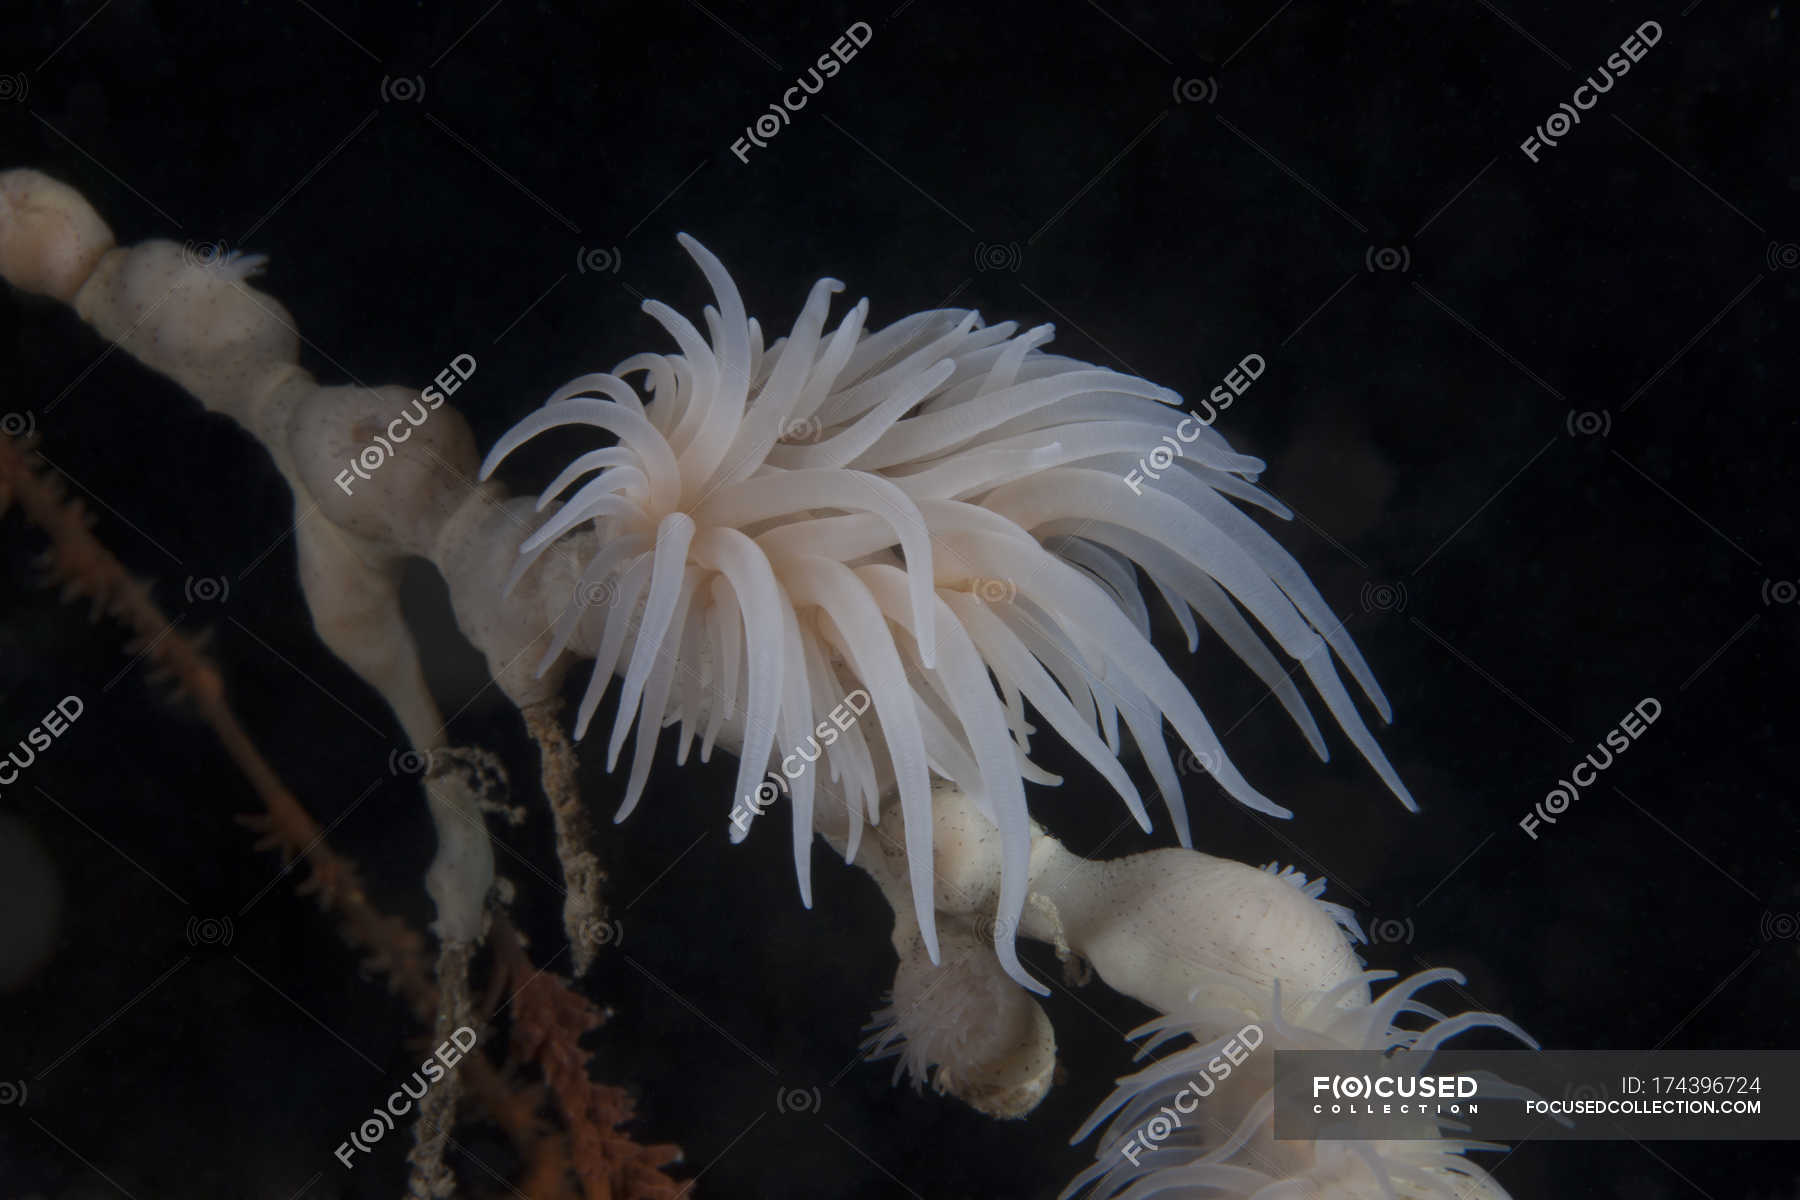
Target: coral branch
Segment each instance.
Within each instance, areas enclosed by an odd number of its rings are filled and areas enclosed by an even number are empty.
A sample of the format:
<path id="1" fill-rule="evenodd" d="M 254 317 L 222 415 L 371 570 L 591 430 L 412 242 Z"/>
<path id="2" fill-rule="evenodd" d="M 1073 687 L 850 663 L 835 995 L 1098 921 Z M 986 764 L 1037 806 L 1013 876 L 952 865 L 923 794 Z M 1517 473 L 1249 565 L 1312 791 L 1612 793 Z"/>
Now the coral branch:
<path id="1" fill-rule="evenodd" d="M 297 887 L 335 917 L 342 935 L 426 1027 L 476 1023 L 466 1003 L 442 1006 L 424 938 L 404 920 L 381 912 L 369 898 L 354 863 L 326 843 L 322 829 L 262 755 L 226 700 L 222 676 L 191 639 L 176 632 L 149 592 L 91 532 L 94 516 L 34 461 L 31 442 L 0 434 L 0 517 L 15 505 L 50 538 L 43 565 L 65 601 L 86 598 L 94 616 L 104 613 L 133 631 L 132 649 L 145 655 L 195 706 L 262 802 L 263 811 L 237 819 L 259 835 L 255 848 L 275 850 L 286 867 L 303 858 L 309 873 Z M 639 1146 L 616 1128 L 631 1117 L 631 1104 L 624 1091 L 591 1082 L 578 1038 L 602 1019 L 593 1004 L 531 965 L 504 916 L 495 919 L 503 952 L 496 976 L 517 992 L 513 1059 L 538 1063 L 553 1090 L 568 1131 L 549 1129 L 539 1117 L 540 1088 L 514 1084 L 480 1053 L 464 1059 L 463 1082 L 523 1157 L 523 1194 L 542 1200 L 667 1200 L 679 1187 L 658 1168 L 681 1157 L 675 1146 Z M 415 1184 L 444 1196 L 450 1179 L 440 1162 L 454 1108 L 449 1091 L 421 1127 L 421 1146 L 413 1151 Z M 444 951 L 460 958 L 450 967 L 457 978 L 467 979 L 467 944 L 452 943 Z M 572 796 L 572 773 L 556 785 Z M 582 1182 L 579 1194 L 570 1186 L 571 1172 Z"/>
<path id="2" fill-rule="evenodd" d="M 181 694 L 191 701 L 264 805 L 263 813 L 238 819 L 260 835 L 255 848 L 278 850 L 285 866 L 304 856 L 310 871 L 298 890 L 316 896 L 322 908 L 337 915 L 349 944 L 368 955 L 368 965 L 382 974 L 420 1020 L 430 1023 L 438 1003 L 423 938 L 399 919 L 382 914 L 369 900 L 353 863 L 324 843 L 321 828 L 261 754 L 225 699 L 222 676 L 191 639 L 177 632 L 151 596 L 149 585 L 131 574 L 90 531 L 94 519 L 80 499 L 67 497 L 59 479 L 36 466 L 30 443 L 0 435 L 0 516 L 16 502 L 26 519 L 50 537 L 43 565 L 65 600 L 88 599 L 94 616 L 104 613 L 133 631 L 132 648 L 144 654 L 154 667 L 174 680 Z"/>
<path id="3" fill-rule="evenodd" d="M 599 892 L 605 876 L 591 848 L 591 820 L 578 792 L 576 754 L 559 720 L 560 700 L 549 700 L 523 706 L 522 713 L 529 731 L 539 749 L 543 787 L 552 811 L 559 859 L 567 886 L 564 904 L 564 926 L 573 950 L 575 976 L 584 975 L 605 935 L 606 912 Z"/>
<path id="4" fill-rule="evenodd" d="M 572 1167 L 581 1181 L 583 1200 L 670 1200 L 683 1193 L 681 1185 L 660 1169 L 681 1159 L 680 1149 L 672 1145 L 641 1146 L 617 1129 L 633 1116 L 633 1103 L 625 1090 L 593 1082 L 586 1069 L 591 1054 L 580 1046 L 580 1038 L 604 1022 L 603 1014 L 585 997 L 571 990 L 562 979 L 531 964 L 511 924 L 498 919 L 491 937 L 497 970 L 510 996 L 513 1013 L 510 1066 L 537 1065 L 568 1128 Z"/>

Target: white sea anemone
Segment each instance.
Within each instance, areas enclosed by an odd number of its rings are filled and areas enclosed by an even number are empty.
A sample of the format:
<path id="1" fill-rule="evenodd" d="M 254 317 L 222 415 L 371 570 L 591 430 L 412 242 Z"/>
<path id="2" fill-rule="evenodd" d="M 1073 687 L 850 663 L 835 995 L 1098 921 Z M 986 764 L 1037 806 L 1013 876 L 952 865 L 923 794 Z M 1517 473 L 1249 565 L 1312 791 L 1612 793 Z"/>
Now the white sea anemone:
<path id="1" fill-rule="evenodd" d="M 1273 1056 L 1276 1051 L 1331 1050 L 1403 1055 L 1421 1071 L 1442 1043 L 1478 1027 L 1497 1027 L 1536 1050 L 1536 1042 L 1507 1018 L 1481 1011 L 1449 1017 L 1415 997 L 1435 982 L 1463 983 L 1460 973 L 1442 967 L 1414 974 L 1370 1000 L 1369 984 L 1395 976 L 1391 971 L 1367 971 L 1285 1008 L 1279 983 L 1266 992 L 1225 974 L 1208 990 L 1209 1006 L 1155 1019 L 1131 1034 L 1145 1039 L 1137 1057 L 1144 1059 L 1185 1037 L 1187 1043 L 1123 1080 L 1071 1140 L 1079 1143 L 1105 1122 L 1094 1163 L 1063 1191 L 1063 1199 L 1088 1189 L 1087 1200 L 1173 1196 L 1201 1200 L 1247 1197 L 1257 1200 L 1506 1200 L 1507 1192 L 1467 1155 L 1471 1150 L 1504 1150 L 1502 1146 L 1458 1137 L 1448 1118 L 1416 1117 L 1407 1140 L 1274 1140 Z M 1261 1032 L 1253 1052 L 1224 1075 L 1208 1068 L 1248 1021 Z M 1192 1114 L 1178 1127 L 1156 1115 L 1189 1091 L 1206 1097 L 1178 1111 Z M 1526 1094 L 1500 1084 L 1493 1095 Z"/>
<path id="2" fill-rule="evenodd" d="M 736 795 L 750 802 L 771 763 L 820 759 L 841 789 L 850 858 L 885 789 L 898 790 L 916 915 L 931 961 L 939 960 L 932 907 L 931 776 L 956 782 L 1000 832 L 1004 867 L 994 926 L 996 948 L 1008 976 L 1037 992 L 1011 945 L 1026 897 L 1030 834 L 1023 782 L 1059 782 L 1029 762 L 1028 705 L 1108 780 L 1146 831 L 1150 818 L 1120 759 L 1123 720 L 1185 846 L 1191 843 L 1178 774 L 1164 738 L 1165 721 L 1235 799 L 1269 815 L 1290 815 L 1254 789 L 1231 763 L 1200 709 L 1149 641 L 1150 621 L 1136 573 L 1141 569 L 1196 648 L 1195 611 L 1273 690 L 1322 758 L 1326 744 L 1298 692 L 1245 613 L 1304 670 L 1340 727 L 1402 801 L 1412 802 L 1361 718 L 1332 661 L 1340 660 L 1385 721 L 1389 707 L 1360 654 L 1297 563 L 1229 499 L 1290 515 L 1253 481 L 1264 467 L 1205 425 L 1158 481 L 1127 484 L 1125 474 L 1183 420 L 1179 394 L 1131 376 L 1043 351 L 1052 326 L 984 325 L 976 311 L 933 309 L 866 332 L 867 300 L 826 333 L 832 278 L 815 283 L 790 335 L 767 347 L 722 264 L 689 236 L 681 237 L 718 299 L 705 313 L 709 337 L 662 303 L 642 306 L 673 336 L 680 353 L 633 355 L 610 372 L 575 378 L 499 441 L 483 466 L 483 478 L 524 442 L 557 426 L 592 425 L 613 441 L 576 459 L 541 494 L 539 509 L 580 485 L 523 544 L 515 581 L 561 536 L 591 525 L 597 540 L 582 585 L 609 603 L 568 606 L 543 665 L 571 648 L 596 660 L 575 724 L 581 737 L 617 671 L 624 679 L 607 755 L 611 770 L 634 722 L 638 732 L 620 820 L 639 803 L 661 727 L 680 721 L 679 755 L 699 737 L 703 761 L 718 741 L 741 752 Z M 811 769 L 792 775 L 793 845 L 802 898 L 810 905 L 809 857 L 817 782 Z M 820 719 L 856 688 L 873 698 L 873 719 L 829 733 Z"/>

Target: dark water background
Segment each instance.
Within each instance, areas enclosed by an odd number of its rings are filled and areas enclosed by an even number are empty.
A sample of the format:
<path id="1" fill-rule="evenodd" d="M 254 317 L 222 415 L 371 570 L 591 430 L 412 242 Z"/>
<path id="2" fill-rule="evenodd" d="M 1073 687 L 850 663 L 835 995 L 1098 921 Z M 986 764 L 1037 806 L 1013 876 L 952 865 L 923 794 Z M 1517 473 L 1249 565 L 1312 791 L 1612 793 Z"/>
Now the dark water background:
<path id="1" fill-rule="evenodd" d="M 1383 934 L 1372 967 L 1462 969 L 1469 1004 L 1505 1012 L 1557 1049 L 1795 1048 L 1796 1029 L 1795 552 L 1796 41 L 1780 5 L 1149 4 L 647 5 L 112 4 L 10 4 L 0 24 L 0 165 L 38 165 L 81 188 L 125 243 L 156 236 L 269 254 L 263 287 L 293 311 L 322 380 L 421 383 L 459 352 L 481 363 L 458 402 L 484 446 L 567 378 L 668 343 L 636 304 L 654 296 L 693 316 L 710 296 L 673 236 L 688 230 L 722 257 L 767 330 L 785 331 L 815 277 L 835 274 L 882 322 L 945 302 L 1059 328 L 1055 348 L 1201 395 L 1250 352 L 1269 369 L 1217 425 L 1304 518 L 1278 531 L 1355 634 L 1396 707 L 1382 742 L 1424 807 L 1406 815 L 1340 737 L 1322 765 L 1215 638 L 1189 661 L 1170 627 L 1164 644 L 1254 784 L 1298 813 L 1286 826 L 1255 820 L 1196 777 L 1187 795 L 1201 849 L 1319 872 Z M 13 517 L 0 524 L 0 745 L 72 692 L 88 711 L 0 807 L 36 830 L 67 890 L 57 956 L 27 989 L 0 999 L 0 1080 L 25 1084 L 25 1103 L 0 1109 L 0 1197 L 384 1197 L 402 1189 L 401 1137 L 348 1173 L 331 1151 L 417 1058 L 410 1022 L 230 818 L 254 802 L 206 730 L 132 666 L 120 632 L 30 586 L 40 536 Z M 623 941 L 584 985 L 617 1014 L 592 1040 L 598 1073 L 637 1092 L 644 1138 L 682 1142 L 701 1196 L 1049 1197 L 1089 1159 L 1065 1139 L 1129 1061 L 1123 1035 L 1145 1012 L 1097 985 L 1050 998 L 1067 1076 L 1028 1122 L 997 1124 L 851 1060 L 892 973 L 885 906 L 866 877 L 817 853 L 814 911 L 800 908 L 779 826 L 732 848 L 723 834 L 734 763 L 676 768 L 666 748 L 643 806 L 603 845 Z M 289 495 L 256 442 L 95 338 L 63 308 L 0 293 L 0 412 L 31 415 L 46 453 L 102 511 L 97 530 L 191 634 L 206 629 L 246 726 L 389 907 L 422 922 L 431 831 L 413 783 L 388 771 L 399 733 L 387 710 L 310 633 L 291 552 Z M 1785 1145 L 1624 1143 L 1522 1146 L 1497 1171 L 1515 1197 L 1792 1198 L 1800 1168 Z M 536 797 L 532 748 L 422 568 L 408 591 L 452 736 L 502 754 L 521 802 Z M 1150 848 L 1090 773 L 1072 768 L 1062 791 L 1035 790 L 1034 811 L 1080 853 Z M 1663 716 L 1554 827 L 1531 840 L 1518 819 L 1643 697 Z M 1530 162 L 1519 143 L 1645 20 L 1663 37 L 1561 143 Z M 541 963 L 558 943 L 554 852 L 538 819 L 500 857 Z M 730 149 L 810 61 L 859 20 L 872 40 L 764 149 Z M 452 1163 L 470 1180 L 511 1165 L 503 1141 L 477 1125 Z M 583 788 L 609 813 L 621 787 L 589 753 Z M 778 1112 L 778 1092 L 817 1089 L 817 1113 Z M 193 938 L 196 921 L 230 917 L 229 943 Z M 518 482 L 543 483 L 551 457 L 520 460 Z"/>

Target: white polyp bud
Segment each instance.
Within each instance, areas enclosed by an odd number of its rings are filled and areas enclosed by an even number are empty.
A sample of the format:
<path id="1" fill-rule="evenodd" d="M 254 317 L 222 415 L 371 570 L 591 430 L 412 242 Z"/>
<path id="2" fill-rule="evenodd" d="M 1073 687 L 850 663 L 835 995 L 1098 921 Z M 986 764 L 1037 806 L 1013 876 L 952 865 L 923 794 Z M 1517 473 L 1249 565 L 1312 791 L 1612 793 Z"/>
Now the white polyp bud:
<path id="1" fill-rule="evenodd" d="M 939 928 L 941 966 L 932 964 L 916 931 L 903 945 L 890 1005 L 876 1014 L 875 1025 L 880 1030 L 868 1043 L 876 1056 L 899 1054 L 901 1071 L 921 1085 L 929 1073 L 934 1089 L 954 1096 L 981 1112 L 999 1118 L 1020 1118 L 1030 1113 L 1050 1090 L 1056 1063 L 1054 1031 L 1037 1001 L 1006 976 L 993 952 L 991 939 L 962 922 L 943 922 Z"/>
<path id="2" fill-rule="evenodd" d="M 1357 977 L 1363 970 L 1347 938 L 1326 907 L 1279 877 L 1238 862 L 1183 849 L 1156 850 L 1105 862 L 1081 860 L 1044 835 L 1033 853 L 1033 888 L 1054 912 L 1061 928 L 1050 931 L 1028 905 L 1026 933 L 1043 938 L 1057 934 L 1111 986 L 1164 1012 L 1234 1007 L 1234 996 L 1211 994 L 1220 978 L 1228 978 L 1266 992 L 1279 981 L 1285 1009 Z M 1367 1003 L 1366 987 L 1345 997 L 1347 1003 Z"/>
<path id="3" fill-rule="evenodd" d="M 278 302 L 243 282 L 260 261 L 253 258 L 205 258 L 164 239 L 107 252 L 73 298 L 74 307 L 100 334 L 188 390 L 212 410 L 232 415 L 268 444 L 270 431 L 255 426 L 249 406 L 279 369 L 295 370 L 300 340 L 291 317 Z"/>
<path id="4" fill-rule="evenodd" d="M 68 302 L 75 296 L 104 254 L 115 245 L 111 230 L 82 196 L 71 187 L 32 169 L 0 171 L 0 275 L 17 288 Z"/>
<path id="5" fill-rule="evenodd" d="M 448 406 L 430 408 L 418 390 L 392 385 L 376 388 L 345 386 L 316 388 L 288 413 L 285 442 L 299 479 L 333 524 L 399 553 L 430 556 L 440 528 L 477 488 L 479 454 L 465 418 Z"/>
<path id="6" fill-rule="evenodd" d="M 1204 994 L 1224 974 L 1266 992 L 1279 979 L 1286 1006 L 1356 977 L 1363 968 L 1330 910 L 1285 880 L 1245 864 L 1184 849 L 1163 849 L 1097 863 L 1075 855 L 1033 824 L 1030 892 L 1021 933 L 1084 957 L 1110 986 L 1164 1012 L 1188 1011 L 1190 994 L 1200 988 L 1199 1007 L 1232 1007 L 1231 1002 Z M 1001 878 L 1000 834 L 972 797 L 954 785 L 941 782 L 934 787 L 934 902 L 939 913 L 983 919 L 993 916 Z"/>

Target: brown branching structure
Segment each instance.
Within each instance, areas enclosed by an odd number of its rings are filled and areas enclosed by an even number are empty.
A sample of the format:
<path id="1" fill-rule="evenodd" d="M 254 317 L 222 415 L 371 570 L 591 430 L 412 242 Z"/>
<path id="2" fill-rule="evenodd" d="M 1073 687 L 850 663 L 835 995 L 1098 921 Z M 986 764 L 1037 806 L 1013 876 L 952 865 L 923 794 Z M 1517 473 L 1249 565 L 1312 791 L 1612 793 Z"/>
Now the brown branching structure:
<path id="1" fill-rule="evenodd" d="M 560 701 L 545 701 L 526 706 L 521 712 L 540 754 L 540 774 L 553 819 L 559 858 L 567 888 L 564 907 L 564 926 L 571 943 L 575 977 L 581 977 L 589 969 L 597 948 L 607 941 L 606 911 L 600 894 L 605 875 L 591 847 L 593 841 L 592 824 L 577 787 L 577 757 L 560 720 Z"/>
<path id="2" fill-rule="evenodd" d="M 515 930 L 507 923 L 496 928 L 491 937 L 495 959 L 494 987 L 508 995 L 512 1014 L 509 1073 L 534 1065 L 540 1072 L 569 1131 L 570 1166 L 582 1182 L 584 1200 L 673 1200 L 683 1189 L 660 1169 L 680 1159 L 680 1148 L 670 1145 L 643 1146 L 608 1132 L 631 1119 L 634 1105 L 624 1090 L 595 1082 L 588 1072 L 589 1053 L 580 1046 L 580 1037 L 604 1022 L 603 1013 L 547 969 L 532 965 Z"/>
<path id="3" fill-rule="evenodd" d="M 355 863 L 329 846 L 322 829 L 261 753 L 226 699 L 222 676 L 193 640 L 174 630 L 144 581 L 131 574 L 91 531 L 96 518 L 78 498 L 69 497 L 54 474 L 40 466 L 30 440 L 0 435 L 0 518 L 14 507 L 50 541 L 42 560 L 46 576 L 65 601 L 86 600 L 94 617 L 104 614 L 130 630 L 129 652 L 142 654 L 193 704 L 259 798 L 263 810 L 237 819 L 259 835 L 255 848 L 278 852 L 285 868 L 303 860 L 307 874 L 297 886 L 335 920 L 339 933 L 427 1030 L 439 1021 L 439 992 L 426 939 L 405 920 L 382 912 L 369 897 Z M 491 991 L 511 998 L 511 1032 L 505 1069 L 476 1052 L 458 1070 L 467 1091 L 511 1142 L 525 1166 L 509 1192 L 536 1200 L 668 1200 L 688 1190 L 660 1169 L 681 1157 L 674 1145 L 641 1145 L 619 1129 L 633 1114 L 626 1092 L 591 1080 L 581 1037 L 603 1023 L 600 1010 L 556 975 L 533 966 L 507 916 L 494 914 Z M 573 752 L 556 773 L 552 793 L 566 802 L 573 794 Z M 446 1129 L 428 1135 L 455 1143 Z"/>

